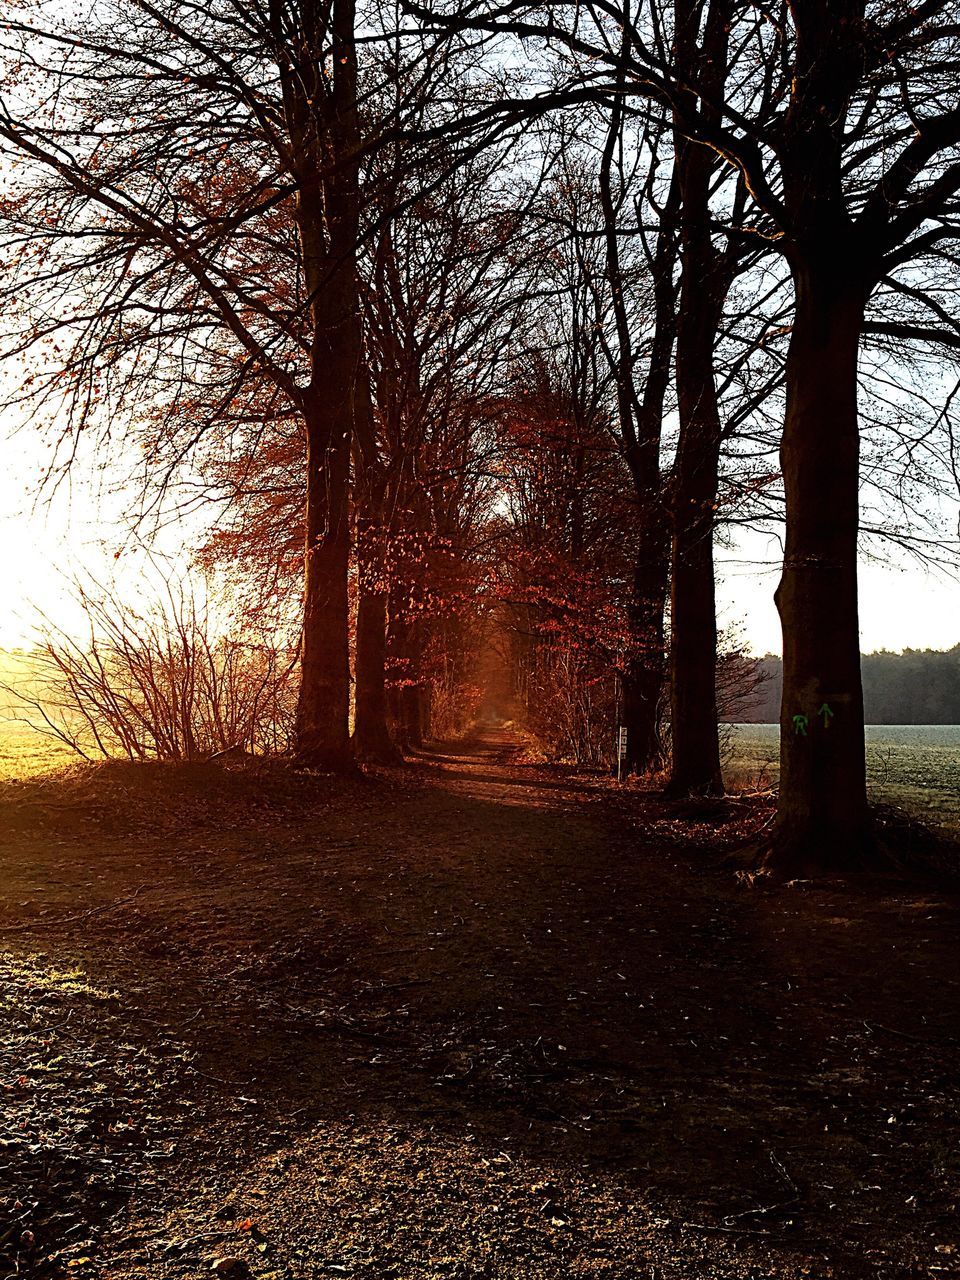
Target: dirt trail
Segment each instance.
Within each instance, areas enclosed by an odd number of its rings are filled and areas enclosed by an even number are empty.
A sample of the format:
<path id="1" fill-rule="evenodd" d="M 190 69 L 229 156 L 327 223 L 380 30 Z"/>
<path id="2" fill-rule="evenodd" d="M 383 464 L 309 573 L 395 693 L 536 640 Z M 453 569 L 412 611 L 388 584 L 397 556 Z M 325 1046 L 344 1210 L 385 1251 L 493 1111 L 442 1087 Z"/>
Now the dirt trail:
<path id="1" fill-rule="evenodd" d="M 75 829 L 52 816 L 44 833 L 20 824 L 0 845 L 0 937 L 4 944 L 3 1141 L 0 1151 L 0 1251 L 26 1275 L 201 1277 L 215 1257 L 241 1259 L 256 1277 L 649 1277 L 960 1276 L 958 903 L 931 895 L 815 888 L 773 891 L 743 888 L 675 815 L 642 796 L 616 798 L 608 785 L 516 763 L 511 735 L 492 731 L 472 745 L 428 756 L 409 768 L 350 783 L 318 782 L 318 803 L 253 819 L 238 812 L 184 831 Z"/>

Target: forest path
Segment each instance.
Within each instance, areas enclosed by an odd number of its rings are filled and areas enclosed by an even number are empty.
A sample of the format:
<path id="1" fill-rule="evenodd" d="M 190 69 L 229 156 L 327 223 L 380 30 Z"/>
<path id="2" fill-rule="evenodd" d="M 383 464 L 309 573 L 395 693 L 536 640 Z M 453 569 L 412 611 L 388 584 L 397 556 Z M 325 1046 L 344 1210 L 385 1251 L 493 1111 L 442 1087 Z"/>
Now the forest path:
<path id="1" fill-rule="evenodd" d="M 514 737 L 491 728 L 474 742 L 429 753 L 407 768 L 329 788 L 313 808 L 230 813 L 185 830 L 75 830 L 55 816 L 44 830 L 13 830 L 0 849 L 5 1031 L 2 1065 L 8 1148 L 0 1148 L 0 1190 L 24 1245 L 0 1223 L 0 1246 L 31 1275 L 201 1277 L 215 1257 L 238 1257 L 260 1278 L 615 1277 L 915 1276 L 960 1274 L 960 1126 L 955 1093 L 960 1046 L 957 902 L 929 894 L 860 892 L 851 888 L 745 889 L 660 802 L 587 778 L 518 762 Z"/>

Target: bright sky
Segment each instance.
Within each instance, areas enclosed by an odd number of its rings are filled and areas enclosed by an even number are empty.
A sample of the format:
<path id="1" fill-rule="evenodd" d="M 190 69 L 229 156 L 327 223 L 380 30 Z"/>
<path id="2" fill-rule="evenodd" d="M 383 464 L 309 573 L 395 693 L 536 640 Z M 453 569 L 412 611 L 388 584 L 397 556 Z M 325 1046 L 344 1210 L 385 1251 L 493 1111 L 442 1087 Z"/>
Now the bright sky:
<path id="1" fill-rule="evenodd" d="M 866 652 L 882 649 L 926 648 L 949 649 L 960 642 L 960 583 L 941 574 L 925 572 L 915 561 L 907 561 L 896 564 L 879 564 L 871 558 L 861 561 L 859 580 L 860 588 L 861 651 Z M 780 543 L 776 537 L 746 532 L 740 535 L 734 548 L 718 548 L 718 613 L 721 626 L 739 626 L 750 648 L 757 655 L 782 652 L 781 631 L 773 597 L 779 578 Z"/>
<path id="2" fill-rule="evenodd" d="M 23 429 L 14 434 L 0 432 L 0 592 L 0 649 L 28 646 L 36 632 L 38 610 L 57 625 L 79 635 L 84 631 L 82 612 L 72 601 L 68 578 L 78 572 L 106 584 L 114 582 L 124 598 L 135 604 L 146 603 L 156 592 L 157 573 L 148 566 L 146 553 L 129 539 L 131 497 L 95 465 L 99 460 L 93 438 L 79 449 L 69 484 L 65 482 L 48 498 L 38 491 L 45 468 L 49 466 L 53 455 L 35 430 Z M 189 549 L 196 546 L 196 526 L 191 525 L 186 534 L 168 528 L 157 544 L 158 553 L 175 564 L 181 556 L 185 565 L 189 554 L 182 543 L 186 535 Z"/>
<path id="3" fill-rule="evenodd" d="M 124 594 L 134 602 L 142 590 L 142 558 L 129 551 L 115 561 L 114 550 L 123 541 L 125 512 L 122 498 L 77 480 L 71 488 L 63 487 L 49 504 L 35 501 L 42 468 L 50 458 L 35 432 L 22 432 L 12 438 L 0 435 L 0 642 L 0 647 L 8 648 L 29 644 L 37 607 L 67 628 L 79 624 L 63 579 L 74 569 L 81 568 L 104 580 L 114 575 Z M 861 566 L 861 634 L 863 651 L 912 647 L 948 648 L 960 642 L 960 582 L 924 572 L 915 564 L 883 565 L 868 561 Z M 772 595 L 778 579 L 778 539 L 755 533 L 743 533 L 734 548 L 718 548 L 718 600 L 721 625 L 734 626 L 754 653 L 781 652 L 781 637 Z M 183 549 L 174 530 L 167 530 L 164 551 L 175 559 Z M 189 541 L 195 546 L 196 529 Z"/>

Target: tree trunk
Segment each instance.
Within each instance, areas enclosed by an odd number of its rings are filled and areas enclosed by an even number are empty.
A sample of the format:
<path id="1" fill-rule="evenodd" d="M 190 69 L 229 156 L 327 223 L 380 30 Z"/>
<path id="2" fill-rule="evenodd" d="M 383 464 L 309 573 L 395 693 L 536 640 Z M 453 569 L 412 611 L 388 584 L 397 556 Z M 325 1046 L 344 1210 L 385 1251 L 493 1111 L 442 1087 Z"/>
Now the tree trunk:
<path id="1" fill-rule="evenodd" d="M 434 700 L 434 686 L 432 682 L 427 682 L 422 686 L 421 703 L 421 725 L 424 738 L 428 742 L 432 740 L 434 736 L 433 714 Z"/>
<path id="2" fill-rule="evenodd" d="M 621 139 L 624 95 L 614 95 L 608 132 L 599 170 L 599 189 L 605 224 L 606 263 L 617 335 L 616 375 L 619 430 L 636 497 L 639 528 L 628 609 L 632 647 L 620 676 L 621 722 L 627 733 L 625 765 L 629 773 L 644 773 L 657 767 L 661 761 L 660 710 L 664 672 L 664 612 L 668 586 L 668 547 L 660 453 L 665 400 L 669 383 L 671 354 L 676 330 L 676 300 L 674 274 L 677 257 L 676 217 L 679 210 L 680 186 L 675 172 L 664 207 L 651 268 L 654 298 L 654 329 L 646 381 L 641 397 L 634 384 L 636 365 L 630 319 L 626 309 L 617 230 L 618 212 L 612 177 L 614 157 Z M 626 25 L 623 31 L 624 62 L 617 77 L 623 86 L 629 45 Z"/>
<path id="3" fill-rule="evenodd" d="M 359 382 L 356 399 L 355 436 L 356 487 L 360 512 L 356 519 L 357 611 L 354 673 L 355 678 L 353 751 L 357 759 L 373 763 L 397 764 L 402 762 L 402 755 L 388 728 L 386 684 L 388 595 L 387 534 L 385 515 L 386 474 L 377 439 L 369 380 L 365 375 Z"/>
<path id="4" fill-rule="evenodd" d="M 413 745 L 408 732 L 407 699 L 407 689 L 412 678 L 413 666 L 410 656 L 410 625 L 404 615 L 403 609 L 405 593 L 401 584 L 395 580 L 391 587 L 388 602 L 387 657 L 388 678 L 387 691 L 387 705 L 388 717 L 393 736 L 402 753 L 407 753 Z"/>
<path id="5" fill-rule="evenodd" d="M 622 724 L 627 730 L 627 746 L 625 765 L 627 772 L 641 775 L 656 769 L 662 757 L 660 734 L 660 703 L 663 690 L 664 664 L 661 656 L 659 663 L 645 657 L 632 659 L 621 679 L 622 708 L 621 713 Z"/>
<path id="6" fill-rule="evenodd" d="M 857 589 L 857 541 L 859 517 L 859 442 L 857 400 L 857 359 L 865 302 L 865 289 L 834 255 L 818 268 L 795 268 L 796 311 L 787 364 L 787 403 L 781 458 L 786 497 L 786 541 L 783 574 L 775 596 L 783 631 L 784 683 L 781 713 L 781 769 L 778 814 L 767 867 L 792 876 L 852 868 L 862 864 L 869 847 Z"/>
<path id="7" fill-rule="evenodd" d="M 412 747 L 408 739 L 405 727 L 403 705 L 403 687 L 393 684 L 387 687 L 387 699 L 388 717 L 392 730 L 392 735 L 398 746 L 401 755 L 408 753 Z"/>
<path id="8" fill-rule="evenodd" d="M 667 533 L 659 526 L 660 506 L 658 497 L 650 496 L 640 519 L 656 527 L 644 538 L 638 551 L 628 611 L 636 650 L 629 659 L 621 680 L 622 700 L 622 722 L 627 730 L 626 768 L 633 773 L 644 773 L 656 768 L 661 762 L 660 709 L 664 686 L 664 613 L 668 584 Z"/>
<path id="9" fill-rule="evenodd" d="M 702 385 L 694 416 L 682 430 L 676 473 L 672 546 L 671 623 L 670 669 L 672 761 L 668 795 L 722 794 L 716 690 L 717 639 L 713 542 L 720 430 L 712 379 L 712 356 L 696 362 L 694 371 L 680 372 L 682 339 L 678 339 L 678 386 L 681 402 L 691 390 L 690 382 L 696 380 Z"/>
<path id="10" fill-rule="evenodd" d="M 737 263 L 732 243 L 722 252 L 714 243 L 710 199 L 716 160 L 710 149 L 691 142 L 681 126 L 675 130 L 675 151 L 680 194 L 681 276 L 675 363 L 680 432 L 671 489 L 671 647 L 670 658 L 672 762 L 668 795 L 722 794 L 716 688 L 717 639 L 713 545 L 718 490 L 719 456 L 723 436 L 714 376 L 714 352 L 725 300 Z M 731 12 L 730 0 L 710 0 L 701 38 L 701 7 L 691 0 L 675 0 L 677 63 L 691 75 L 691 88 L 685 90 L 695 101 L 698 83 L 707 97 L 700 105 L 706 119 L 713 119 L 726 80 Z"/>
<path id="11" fill-rule="evenodd" d="M 304 33 L 304 46 L 311 54 L 296 71 L 286 63 L 280 70 L 298 184 L 296 213 L 311 320 L 310 385 L 302 397 L 307 438 L 307 483 L 304 604 L 300 691 L 296 720 L 297 755 L 305 764 L 322 767 L 346 767 L 353 761 L 349 749 L 349 647 L 348 568 L 350 545 L 349 514 L 349 463 L 354 431 L 356 397 L 364 358 L 357 271 L 359 223 L 359 130 L 354 0 L 335 0 L 329 13 L 333 74 L 330 85 L 312 19 Z"/>
<path id="12" fill-rule="evenodd" d="M 713 545 L 722 431 L 714 377 L 714 347 L 729 280 L 727 264 L 717 254 L 710 239 L 708 193 L 712 161 L 707 151 L 684 142 L 678 149 L 678 162 L 683 173 L 683 261 L 675 364 L 680 429 L 671 490 L 671 628 L 670 667 L 672 755 L 668 795 L 722 794 L 716 690 L 717 637 Z"/>
<path id="13" fill-rule="evenodd" d="M 355 756 L 362 761 L 395 764 L 401 762 L 402 755 L 391 735 L 387 722 L 387 702 L 385 682 L 386 649 L 387 592 L 383 588 L 364 580 L 364 572 L 361 564 L 356 627 L 355 671 L 355 697 L 353 747 Z"/>
<path id="14" fill-rule="evenodd" d="M 423 736 L 420 715 L 420 689 L 418 685 L 413 684 L 403 686 L 400 692 L 400 713 L 402 724 L 402 738 L 409 749 L 416 750 L 423 746 Z"/>
<path id="15" fill-rule="evenodd" d="M 402 688 L 401 707 L 404 729 L 404 736 L 411 748 L 418 749 L 423 746 L 425 737 L 424 708 L 424 687 L 421 678 L 423 644 L 420 624 L 416 620 L 407 624 L 405 636 L 405 650 L 408 660 L 409 682 Z"/>
<path id="16" fill-rule="evenodd" d="M 297 757 L 313 767 L 342 768 L 349 762 L 348 723 L 349 710 L 348 587 L 349 536 L 348 517 L 348 460 L 351 411 L 350 378 L 331 376 L 331 382 L 337 389 L 321 407 L 311 402 L 307 414 L 307 491 L 304 602 L 300 687 L 296 721 Z"/>

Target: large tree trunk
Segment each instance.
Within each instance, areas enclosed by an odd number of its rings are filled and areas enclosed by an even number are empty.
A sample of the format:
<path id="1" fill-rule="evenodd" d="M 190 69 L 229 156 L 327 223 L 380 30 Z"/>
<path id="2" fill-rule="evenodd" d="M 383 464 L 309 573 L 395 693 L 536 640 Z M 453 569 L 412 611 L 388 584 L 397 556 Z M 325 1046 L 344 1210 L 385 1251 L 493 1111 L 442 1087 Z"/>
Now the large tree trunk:
<path id="1" fill-rule="evenodd" d="M 386 661 L 387 591 L 366 572 L 361 551 L 360 556 L 355 658 L 355 692 L 353 750 L 358 760 L 377 763 L 399 763 L 403 758 L 393 739 L 387 724 Z M 362 533 L 358 541 L 363 545 Z"/>
<path id="2" fill-rule="evenodd" d="M 865 301 L 864 285 L 844 271 L 844 264 L 833 254 L 819 268 L 795 268 L 796 310 L 787 366 L 787 405 L 781 456 L 786 498 L 786 541 L 783 574 L 775 596 L 783 628 L 784 684 L 781 717 L 781 769 L 778 815 L 767 866 L 789 876 L 852 868 L 862 863 L 869 844 L 857 591 L 859 444 L 857 404 L 857 358 Z"/>
<path id="3" fill-rule="evenodd" d="M 636 500 L 638 534 L 628 610 L 632 648 L 620 673 L 621 723 L 627 732 L 625 765 L 629 773 L 645 773 L 661 763 L 660 708 L 664 676 L 664 613 L 668 587 L 668 541 L 660 457 L 662 427 L 676 323 L 674 270 L 677 258 L 676 218 L 679 208 L 679 183 L 675 173 L 663 209 L 651 268 L 654 296 L 654 326 L 646 382 L 641 396 L 634 384 L 636 368 L 630 319 L 625 304 L 617 227 L 618 211 L 613 182 L 614 157 L 621 139 L 624 94 L 614 97 L 599 173 L 599 189 L 605 224 L 606 263 L 617 335 L 618 356 L 615 366 L 620 437 L 631 474 Z M 617 78 L 623 83 L 629 46 L 626 26 L 623 33 L 624 64 Z"/>
<path id="4" fill-rule="evenodd" d="M 357 488 L 360 511 L 356 519 L 357 609 L 354 673 L 354 730 L 352 744 L 356 759 L 372 763 L 401 763 L 402 755 L 388 728 L 386 682 L 388 593 L 387 534 L 385 515 L 386 476 L 377 438 L 369 380 L 365 376 L 358 385 L 355 420 Z"/>
<path id="5" fill-rule="evenodd" d="M 714 353 L 725 300 L 737 264 L 732 244 L 722 251 L 714 244 L 710 199 L 716 160 L 710 149 L 691 142 L 679 125 L 675 132 L 675 153 L 680 195 L 681 277 L 675 361 L 679 424 L 679 437 L 671 490 L 671 639 L 670 662 L 672 760 L 668 794 L 722 794 L 716 690 L 717 638 L 713 546 L 718 490 L 719 456 L 723 436 L 714 375 Z M 692 0 L 675 0 L 677 62 L 707 94 L 699 106 L 706 119 L 713 119 L 726 79 L 731 8 L 729 0 L 710 0 L 701 37 L 701 7 Z M 695 100 L 697 90 L 685 90 Z"/>
<path id="6" fill-rule="evenodd" d="M 781 772 L 777 819 L 765 866 L 778 874 L 795 877 L 854 868 L 863 863 L 871 847 L 867 804 L 857 590 L 857 548 L 859 517 L 859 430 L 857 400 L 857 362 L 866 300 L 880 255 L 865 230 L 852 226 L 843 193 L 844 122 L 861 73 L 863 0 L 831 0 L 831 5 L 794 7 L 798 49 L 790 103 L 782 124 L 783 200 L 790 229 L 786 250 L 794 280 L 795 312 L 787 363 L 786 414 L 780 454 L 786 501 L 786 537 L 783 573 L 775 596 L 783 630 L 784 682 L 781 710 Z"/>
<path id="7" fill-rule="evenodd" d="M 672 756 L 668 795 L 722 794 L 716 690 L 717 637 L 713 545 L 721 431 L 713 381 L 712 344 L 716 328 L 704 307 L 695 325 L 679 327 L 677 351 L 677 382 L 680 407 L 681 432 L 674 477 L 673 510 L 670 671 Z M 683 332 L 691 326 L 695 333 Z"/>
<path id="8" fill-rule="evenodd" d="M 307 412 L 307 488 L 305 564 L 301 674 L 296 723 L 297 755 L 305 763 L 316 767 L 339 768 L 349 760 L 348 727 L 349 708 L 348 591 L 349 532 L 348 511 L 348 460 L 351 412 L 350 377 L 331 378 L 339 393 L 321 406 L 311 403 Z"/>
<path id="9" fill-rule="evenodd" d="M 643 541 L 637 555 L 631 597 L 628 609 L 635 652 L 630 656 L 621 680 L 622 700 L 622 722 L 627 730 L 626 768 L 632 773 L 644 773 L 655 768 L 661 763 L 660 713 L 665 671 L 664 611 L 668 587 L 668 562 L 666 533 L 661 527 L 654 527 Z M 647 509 L 639 518 L 646 523 L 659 526 L 659 498 L 650 496 Z"/>
<path id="10" fill-rule="evenodd" d="M 349 462 L 354 430 L 356 398 L 364 358 L 356 262 L 359 230 L 359 130 L 354 0 L 334 0 L 326 32 L 317 13 L 311 13 L 303 33 L 305 55 L 295 71 L 288 63 L 280 68 L 298 186 L 297 219 L 311 319 L 311 381 L 303 399 L 307 439 L 307 484 L 304 603 L 300 691 L 296 721 L 297 755 L 305 764 L 338 768 L 349 764 L 349 621 L 347 579 L 350 542 L 349 517 Z M 332 36 L 332 85 L 328 80 L 322 48 L 328 33 Z"/>
<path id="11" fill-rule="evenodd" d="M 655 329 L 646 383 L 638 408 L 636 436 L 627 453 L 636 501 L 638 532 L 628 612 L 633 650 L 622 678 L 622 714 L 627 733 L 626 766 L 631 773 L 646 773 L 659 767 L 663 756 L 660 727 L 665 671 L 665 611 L 670 575 L 669 525 L 660 460 L 662 426 L 676 329 L 676 297 L 673 277 L 676 255 L 672 226 L 661 231 L 655 262 Z M 678 206 L 678 183 L 674 180 L 663 216 L 675 216 Z"/>

